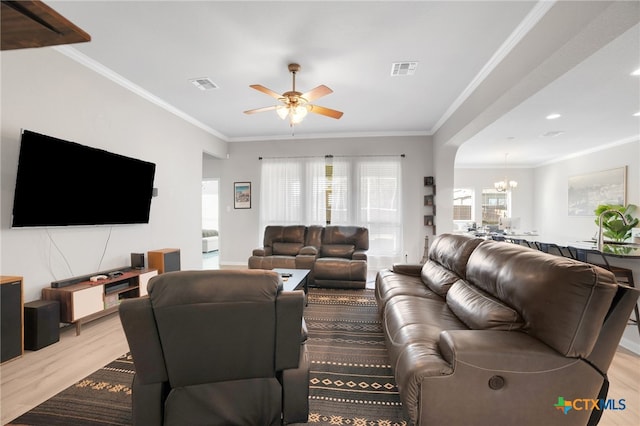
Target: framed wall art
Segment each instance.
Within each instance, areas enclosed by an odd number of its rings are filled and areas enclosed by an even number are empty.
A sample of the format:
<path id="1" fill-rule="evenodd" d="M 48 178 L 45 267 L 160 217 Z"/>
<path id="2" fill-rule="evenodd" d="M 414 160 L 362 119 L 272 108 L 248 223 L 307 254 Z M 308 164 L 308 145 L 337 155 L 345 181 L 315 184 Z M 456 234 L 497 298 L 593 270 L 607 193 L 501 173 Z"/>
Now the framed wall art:
<path id="1" fill-rule="evenodd" d="M 581 175 L 571 176 L 568 181 L 568 212 L 569 216 L 595 216 L 594 211 L 598 205 L 605 204 L 626 205 L 626 183 L 627 167 L 623 167 Z"/>
<path id="2" fill-rule="evenodd" d="M 251 209 L 251 182 L 234 182 L 234 209 Z"/>

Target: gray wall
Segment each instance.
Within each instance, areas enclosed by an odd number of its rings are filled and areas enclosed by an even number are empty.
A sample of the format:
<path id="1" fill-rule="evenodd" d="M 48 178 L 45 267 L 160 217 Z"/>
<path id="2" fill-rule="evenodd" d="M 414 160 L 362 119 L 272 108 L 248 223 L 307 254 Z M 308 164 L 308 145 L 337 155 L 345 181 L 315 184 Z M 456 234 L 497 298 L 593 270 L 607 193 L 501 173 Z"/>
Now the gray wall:
<path id="1" fill-rule="evenodd" d="M 297 139 L 253 142 L 237 142 L 229 144 L 229 158 L 225 160 L 205 158 L 204 175 L 208 177 L 220 177 L 220 242 L 221 264 L 236 265 L 245 265 L 252 250 L 262 244 L 262 233 L 259 226 L 260 188 L 260 157 L 275 157 L 341 155 L 396 155 L 405 154 L 403 165 L 404 249 L 408 261 L 418 261 L 422 256 L 424 244 L 424 237 L 429 230 L 423 226 L 423 217 L 426 213 L 422 196 L 426 193 L 423 184 L 423 177 L 433 175 L 432 160 L 432 145 L 429 137 L 382 137 L 312 140 Z M 233 208 L 233 184 L 237 181 L 250 181 L 252 185 L 252 209 L 238 210 Z"/>
<path id="2" fill-rule="evenodd" d="M 49 286 L 51 281 L 130 265 L 130 253 L 170 247 L 181 248 L 182 269 L 201 269 L 201 204 L 202 154 L 206 152 L 221 156 L 226 155 L 226 143 L 70 59 L 52 48 L 41 48 L 2 52 L 1 77 L 2 97 L 0 231 L 0 274 L 24 276 L 25 302 L 41 298 L 41 288 Z M 156 163 L 157 168 L 154 186 L 159 189 L 159 196 L 153 199 L 149 224 L 106 227 L 79 227 L 11 229 L 11 213 L 19 149 L 21 128 L 26 129 Z M 117 171 L 96 169 L 96 173 L 117 173 Z M 45 210 L 56 206 L 37 206 Z M 47 183 L 43 181 L 43 192 Z M 114 203 L 118 200 L 104 200 Z"/>

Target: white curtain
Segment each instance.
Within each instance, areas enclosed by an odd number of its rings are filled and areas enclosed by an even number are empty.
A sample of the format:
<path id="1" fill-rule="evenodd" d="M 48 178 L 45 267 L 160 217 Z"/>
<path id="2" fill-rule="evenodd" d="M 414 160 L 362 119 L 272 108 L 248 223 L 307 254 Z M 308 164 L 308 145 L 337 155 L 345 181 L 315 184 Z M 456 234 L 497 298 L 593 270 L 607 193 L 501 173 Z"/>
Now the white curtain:
<path id="1" fill-rule="evenodd" d="M 302 210 L 302 205 L 303 164 L 297 159 L 263 159 L 261 168 L 260 217 L 262 230 L 268 225 L 288 225 L 305 224 L 305 219 Z"/>
<path id="2" fill-rule="evenodd" d="M 261 196 L 260 207 L 261 229 L 268 225 L 292 225 L 296 224 L 311 225 L 352 225 L 368 227 L 371 247 L 368 252 L 370 268 L 386 267 L 395 262 L 401 261 L 402 255 L 402 160 L 401 156 L 363 156 L 359 157 L 292 158 L 262 159 Z"/>

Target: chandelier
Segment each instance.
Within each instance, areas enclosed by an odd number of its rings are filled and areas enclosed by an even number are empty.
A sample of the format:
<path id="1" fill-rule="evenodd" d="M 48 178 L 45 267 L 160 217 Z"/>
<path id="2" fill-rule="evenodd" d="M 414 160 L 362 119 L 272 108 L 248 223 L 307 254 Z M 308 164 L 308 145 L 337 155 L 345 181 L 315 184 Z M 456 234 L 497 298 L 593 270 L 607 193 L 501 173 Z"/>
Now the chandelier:
<path id="1" fill-rule="evenodd" d="M 494 184 L 495 189 L 499 192 L 504 192 L 515 189 L 518 185 L 517 181 L 513 180 L 508 180 L 505 173 L 505 175 L 504 179 L 496 182 Z M 507 159 L 508 153 L 506 154 L 505 155 L 505 169 L 506 171 Z"/>

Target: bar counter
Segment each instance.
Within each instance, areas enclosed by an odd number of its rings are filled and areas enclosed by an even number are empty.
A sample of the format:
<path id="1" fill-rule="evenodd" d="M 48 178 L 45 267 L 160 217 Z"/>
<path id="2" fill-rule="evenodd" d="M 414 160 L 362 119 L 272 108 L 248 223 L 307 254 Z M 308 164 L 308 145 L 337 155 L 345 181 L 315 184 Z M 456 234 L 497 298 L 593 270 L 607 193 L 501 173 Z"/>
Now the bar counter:
<path id="1" fill-rule="evenodd" d="M 488 234 L 476 233 L 477 236 L 498 240 L 504 240 L 522 244 L 547 252 L 551 249 L 555 249 L 563 255 L 576 258 L 579 260 L 585 260 L 587 254 L 592 254 L 629 259 L 640 259 L 640 244 L 636 243 L 626 243 L 604 242 L 602 251 L 598 250 L 597 245 L 595 240 L 569 240 L 531 233 L 523 234 L 510 234 L 490 233 Z"/>

